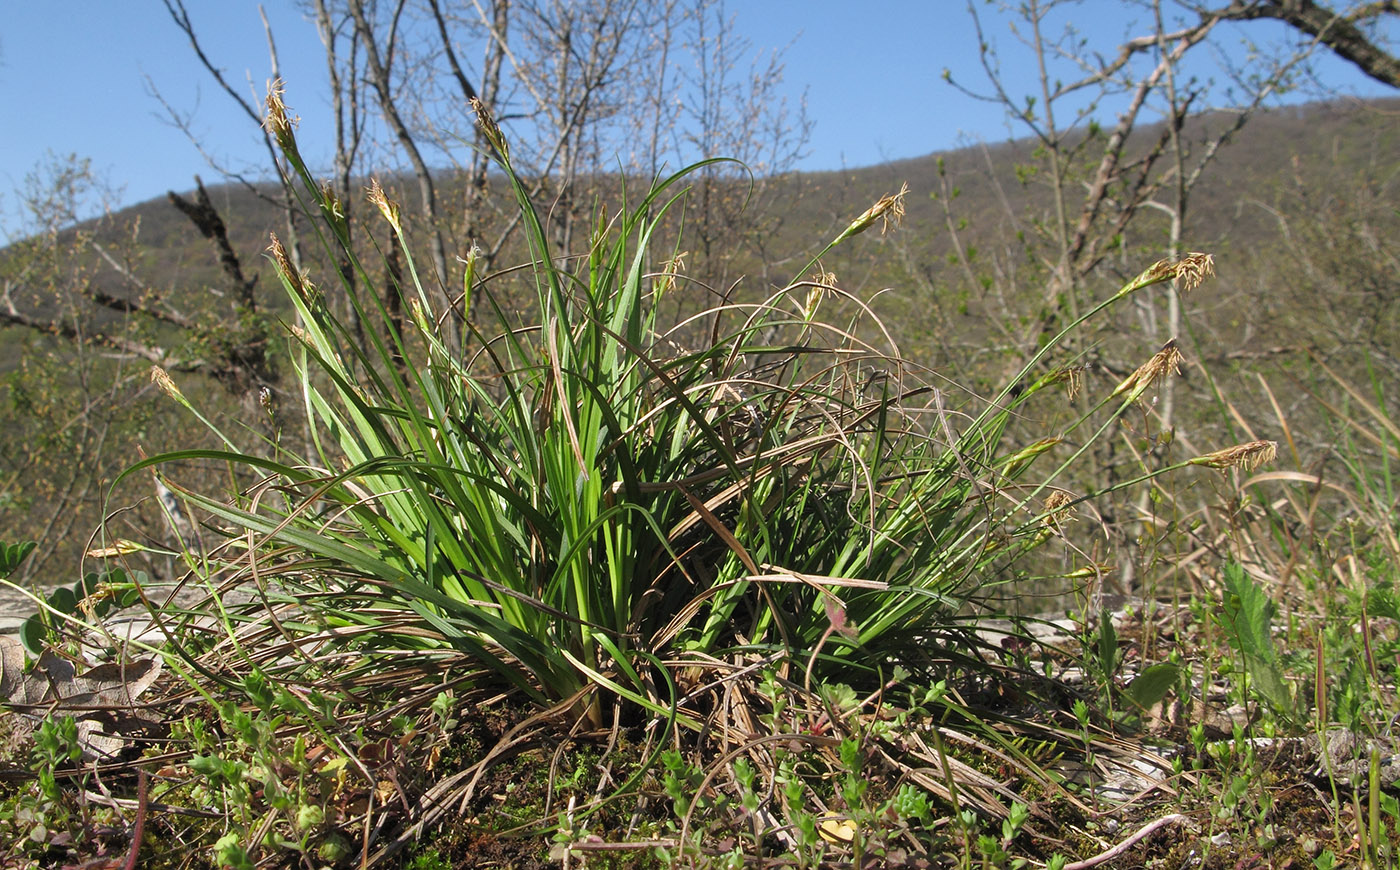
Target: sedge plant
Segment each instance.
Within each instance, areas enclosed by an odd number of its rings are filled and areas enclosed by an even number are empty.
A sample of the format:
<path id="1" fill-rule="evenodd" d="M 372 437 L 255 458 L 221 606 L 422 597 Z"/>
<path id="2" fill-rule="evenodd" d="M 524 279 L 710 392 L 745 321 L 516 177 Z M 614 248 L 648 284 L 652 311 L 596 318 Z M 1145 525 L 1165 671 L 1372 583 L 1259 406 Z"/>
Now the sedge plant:
<path id="1" fill-rule="evenodd" d="M 760 299 L 702 308 L 678 324 L 658 323 L 661 299 L 684 286 L 675 227 L 695 165 L 657 181 L 612 212 L 599 208 L 585 252 L 559 252 L 512 163 L 507 138 L 483 107 L 476 106 L 483 135 L 515 199 L 531 260 L 521 269 L 485 275 L 472 255 L 450 281 L 419 268 L 401 210 L 376 183 L 369 194 L 403 261 L 402 319 L 369 292 L 370 269 L 350 242 L 344 207 L 306 168 L 279 91 L 268 100 L 268 122 L 331 259 L 347 261 L 355 277 L 337 288 L 366 329 L 353 331 L 274 238 L 271 252 L 295 315 L 288 344 L 309 431 L 309 451 L 184 450 L 152 457 L 126 473 L 192 460 L 226 462 L 258 481 L 232 496 L 173 487 L 226 533 L 221 547 L 188 557 L 188 565 L 214 588 L 257 587 L 249 605 L 230 605 L 214 652 L 190 645 L 189 656 L 286 680 L 326 677 L 381 685 L 450 660 L 471 681 L 509 686 L 542 707 L 562 703 L 596 727 L 614 702 L 682 726 L 697 726 L 703 713 L 687 708 L 679 674 L 744 653 L 771 656 L 798 683 L 873 682 L 892 660 L 919 666 L 997 560 L 1038 546 L 1048 535 L 1027 505 L 1057 475 L 1030 485 L 1023 478 L 1058 437 L 1023 446 L 1005 444 L 1006 423 L 1037 395 L 1074 377 L 1071 369 L 1043 369 L 1056 344 L 1043 348 L 997 397 L 974 408 L 902 358 L 868 307 L 820 272 Z M 1178 277 L 1199 262 L 1158 263 L 1077 322 L 1076 326 L 1139 288 Z M 824 252 L 901 213 L 897 194 L 852 220 Z M 504 301 L 523 286 L 530 303 L 522 313 Z M 445 299 L 443 282 L 462 288 Z"/>

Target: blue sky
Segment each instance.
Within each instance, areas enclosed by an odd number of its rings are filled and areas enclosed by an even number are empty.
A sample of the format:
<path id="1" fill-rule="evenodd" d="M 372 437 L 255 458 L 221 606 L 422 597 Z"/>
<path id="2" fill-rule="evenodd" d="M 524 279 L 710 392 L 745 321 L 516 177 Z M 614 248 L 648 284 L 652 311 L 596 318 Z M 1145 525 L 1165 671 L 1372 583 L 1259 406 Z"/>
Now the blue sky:
<path id="1" fill-rule="evenodd" d="M 104 177 L 122 190 L 118 203 L 127 204 L 191 186 L 193 174 L 218 178 L 184 134 L 172 126 L 152 91 L 152 85 L 182 114 L 218 158 L 236 167 L 265 165 L 265 154 L 249 122 L 197 65 L 192 52 L 159 0 L 33 0 L 10 3 L 0 24 L 0 174 L 0 208 L 8 223 L 16 206 L 13 192 L 46 153 L 87 157 Z M 981 84 L 974 29 L 962 0 L 731 0 L 728 8 L 755 51 L 786 47 L 786 86 L 791 100 L 805 95 L 815 128 L 803 169 L 827 169 L 866 165 L 951 148 L 965 139 L 1001 140 L 1008 134 L 1000 108 L 968 99 L 940 79 L 945 66 L 972 84 Z M 251 0 L 189 0 L 189 10 L 214 60 L 244 93 L 260 92 L 269 74 L 266 44 L 257 4 Z M 309 127 L 328 115 L 321 48 L 314 28 L 291 0 L 266 0 L 264 5 L 278 42 L 290 103 Z M 1087 0 L 1068 8 L 1068 19 L 1107 55 L 1129 31 L 1122 2 Z M 988 36 L 1002 49 L 1003 74 L 1024 92 L 1034 86 L 1032 63 L 994 10 L 979 2 Z M 1320 66 L 1322 76 L 1344 92 L 1370 96 L 1385 91 L 1334 60 Z M 1226 33 L 1216 56 L 1239 56 L 1238 36 Z M 1266 41 L 1282 33 L 1256 27 L 1247 34 Z"/>

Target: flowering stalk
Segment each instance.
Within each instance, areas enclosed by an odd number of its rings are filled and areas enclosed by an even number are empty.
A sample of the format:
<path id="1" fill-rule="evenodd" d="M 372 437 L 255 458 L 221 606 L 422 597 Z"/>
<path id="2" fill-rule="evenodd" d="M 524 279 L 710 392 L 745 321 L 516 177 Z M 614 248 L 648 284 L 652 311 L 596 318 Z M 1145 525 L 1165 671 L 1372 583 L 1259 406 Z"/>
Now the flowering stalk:
<path id="1" fill-rule="evenodd" d="M 156 364 L 151 369 L 150 377 L 153 384 L 168 396 L 190 412 L 221 439 L 226 446 L 233 450 L 237 449 L 232 441 L 228 438 L 189 401 L 175 383 L 166 370 Z"/>

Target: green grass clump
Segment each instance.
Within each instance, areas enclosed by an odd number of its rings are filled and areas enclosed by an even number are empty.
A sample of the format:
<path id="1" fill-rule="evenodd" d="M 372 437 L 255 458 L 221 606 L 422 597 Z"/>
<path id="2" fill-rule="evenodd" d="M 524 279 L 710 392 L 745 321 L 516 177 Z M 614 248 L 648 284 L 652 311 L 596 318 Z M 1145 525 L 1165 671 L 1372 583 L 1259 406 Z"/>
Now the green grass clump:
<path id="1" fill-rule="evenodd" d="M 585 255 L 561 255 L 515 174 L 499 129 L 482 116 L 500 166 L 513 182 L 534 256 L 524 271 L 479 276 L 469 256 L 453 307 L 437 303 L 436 282 L 416 269 L 399 209 L 376 185 L 370 197 L 392 229 L 407 267 L 401 319 L 363 289 L 371 278 L 346 240 L 341 208 L 308 174 L 288 125 L 276 128 L 289 163 L 323 222 L 322 242 L 351 262 L 360 279 L 341 288 L 366 329 L 367 347 L 330 311 L 324 293 L 293 267 L 276 241 L 272 250 L 296 314 L 293 356 L 308 419 L 311 453 L 295 454 L 284 440 L 265 452 L 184 451 L 155 456 L 135 469 L 189 460 L 220 460 L 261 476 L 236 499 L 184 492 L 229 531 L 224 548 L 189 556 L 197 573 L 215 586 L 255 580 L 283 616 L 237 614 L 229 641 L 261 667 L 314 667 L 315 655 L 355 650 L 341 676 L 386 668 L 410 655 L 452 651 L 543 705 L 573 698 L 594 725 L 603 723 L 602 694 L 686 722 L 672 674 L 743 649 L 805 666 L 817 681 L 894 660 L 918 663 L 919 648 L 955 616 L 992 562 L 1043 543 L 1047 531 L 1016 482 L 1055 438 L 1018 450 L 1001 443 L 1006 420 L 1034 394 L 1070 376 L 1063 369 L 1029 379 L 1043 352 L 1002 395 L 974 415 L 949 407 L 948 392 L 921 382 L 897 356 L 857 337 L 870 312 L 824 279 L 795 282 L 759 303 L 716 305 L 689 318 L 707 338 L 699 348 L 681 348 L 656 321 L 659 300 L 681 283 L 678 251 L 658 236 L 663 215 L 681 206 L 688 169 L 653 186 L 636 204 L 597 220 Z M 849 225 L 825 251 L 899 212 L 899 197 L 887 197 Z M 509 280 L 533 288 L 534 309 L 518 320 L 499 301 Z M 1113 298 L 1175 275 L 1174 266 L 1159 264 Z M 271 631 L 300 651 L 265 653 L 250 641 Z M 837 326 L 818 316 L 833 306 L 854 314 Z"/>

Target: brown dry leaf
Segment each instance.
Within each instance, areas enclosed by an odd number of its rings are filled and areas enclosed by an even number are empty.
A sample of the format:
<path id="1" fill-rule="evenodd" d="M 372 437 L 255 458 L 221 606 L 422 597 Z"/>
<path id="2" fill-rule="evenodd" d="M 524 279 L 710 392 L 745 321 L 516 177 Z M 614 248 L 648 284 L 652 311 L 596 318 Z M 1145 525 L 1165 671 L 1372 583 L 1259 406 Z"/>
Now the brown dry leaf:
<path id="1" fill-rule="evenodd" d="M 28 674 L 24 674 L 25 652 L 17 638 L 0 635 L 0 702 L 22 714 L 16 719 L 26 730 L 46 715 L 72 715 L 77 722 L 79 742 L 87 759 L 111 756 L 120 751 L 126 743 L 125 735 L 145 728 L 152 723 L 137 712 L 135 701 L 157 681 L 162 669 L 160 658 L 97 665 L 79 674 L 73 663 L 51 651 L 43 653 Z"/>

